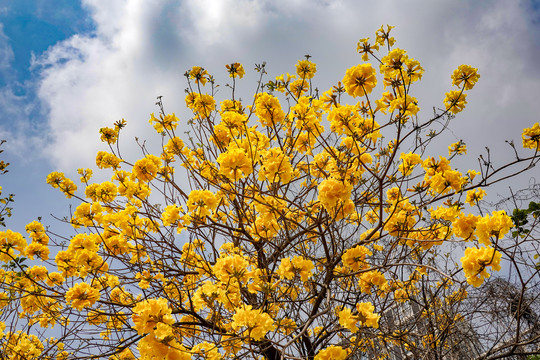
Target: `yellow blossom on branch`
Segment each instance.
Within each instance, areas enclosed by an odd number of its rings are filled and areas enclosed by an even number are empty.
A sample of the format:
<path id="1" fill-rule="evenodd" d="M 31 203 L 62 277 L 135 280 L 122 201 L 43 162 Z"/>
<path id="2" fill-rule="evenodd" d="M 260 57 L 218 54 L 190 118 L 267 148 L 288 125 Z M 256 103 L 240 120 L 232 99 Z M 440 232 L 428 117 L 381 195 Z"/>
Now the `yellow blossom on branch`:
<path id="1" fill-rule="evenodd" d="M 233 316 L 231 326 L 236 331 L 242 330 L 242 336 L 248 336 L 256 340 L 260 340 L 270 331 L 275 329 L 274 323 L 271 317 L 266 313 L 259 310 L 254 310 L 251 305 L 247 305 L 242 308 L 239 308 Z"/>
<path id="2" fill-rule="evenodd" d="M 242 64 L 236 62 L 229 65 L 226 65 L 227 71 L 228 69 L 229 75 L 230 77 L 235 78 L 237 77 L 241 79 L 244 76 L 245 72 L 244 68 L 243 68 Z"/>
<path id="3" fill-rule="evenodd" d="M 319 351 L 315 356 L 314 360 L 345 360 L 347 357 L 347 351 L 340 346 L 332 345 L 331 345 L 326 348 L 322 350 Z"/>
<path id="4" fill-rule="evenodd" d="M 356 66 L 355 66 L 348 69 L 345 76 L 342 81 L 344 85 L 346 91 L 350 96 L 357 97 L 363 96 L 370 93 L 377 84 L 376 72 L 374 68 L 369 64 L 361 64 Z"/>
<path id="5" fill-rule="evenodd" d="M 466 91 L 472 89 L 479 79 L 480 75 L 478 74 L 477 69 L 472 67 L 468 65 L 461 65 L 452 73 L 452 81 L 453 85 L 460 87 L 463 83 L 463 87 Z"/>
<path id="6" fill-rule="evenodd" d="M 538 151 L 540 148 L 540 126 L 538 122 L 532 126 L 532 127 L 524 129 L 522 134 L 523 146 L 525 148 L 533 149 Z"/>
<path id="7" fill-rule="evenodd" d="M 236 181 L 247 176 L 253 172 L 253 161 L 243 149 L 239 148 L 229 148 L 226 152 L 220 154 L 216 161 L 220 164 L 219 173 L 227 178 L 231 181 Z"/>
<path id="8" fill-rule="evenodd" d="M 297 64 L 296 65 L 296 72 L 300 79 L 311 79 L 315 76 L 316 70 L 316 64 L 308 60 L 299 60 Z"/>
<path id="9" fill-rule="evenodd" d="M 259 119 L 259 120 L 262 125 L 270 127 L 275 126 L 283 121 L 285 117 L 285 114 L 282 109 L 278 99 L 274 96 L 267 93 L 256 94 L 255 109 L 255 113 Z"/>
<path id="10" fill-rule="evenodd" d="M 71 304 L 72 307 L 80 311 L 84 308 L 89 307 L 93 305 L 99 300 L 100 296 L 99 290 L 93 287 L 88 284 L 83 282 L 76 284 L 66 293 L 65 297 L 67 302 Z"/>
<path id="11" fill-rule="evenodd" d="M 490 247 L 482 247 L 480 248 L 467 248 L 464 255 L 461 259 L 466 278 L 468 283 L 476 287 L 480 286 L 486 278 L 490 278 L 490 274 L 486 271 L 489 266 L 496 271 L 500 270 L 501 253 Z"/>
<path id="12" fill-rule="evenodd" d="M 158 324 L 161 323 L 170 325 L 175 321 L 171 315 L 172 311 L 168 305 L 167 300 L 163 298 L 159 298 L 157 299 L 150 299 L 139 302 L 133 309 L 132 320 L 133 318 L 134 327 L 140 335 L 147 333 L 153 334 Z"/>
<path id="13" fill-rule="evenodd" d="M 456 114 L 462 111 L 467 103 L 466 98 L 467 94 L 466 94 L 461 91 L 457 90 L 453 90 L 445 94 L 446 96 L 444 100 L 444 103 L 447 110 L 454 114 Z"/>
<path id="14" fill-rule="evenodd" d="M 201 84 L 204 86 L 208 80 L 208 75 L 209 77 L 208 71 L 199 66 L 195 66 L 190 69 L 189 73 L 189 78 L 194 80 L 196 84 Z"/>

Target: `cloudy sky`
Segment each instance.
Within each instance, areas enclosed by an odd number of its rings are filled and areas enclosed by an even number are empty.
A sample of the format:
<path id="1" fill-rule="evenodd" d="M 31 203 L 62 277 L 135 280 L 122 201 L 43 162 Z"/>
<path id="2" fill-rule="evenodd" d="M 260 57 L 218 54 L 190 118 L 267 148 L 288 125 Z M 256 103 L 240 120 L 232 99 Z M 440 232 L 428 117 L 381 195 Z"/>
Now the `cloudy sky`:
<path id="1" fill-rule="evenodd" d="M 433 106 L 441 107 L 445 92 L 451 90 L 450 73 L 463 62 L 478 68 L 481 75 L 480 83 L 469 93 L 467 109 L 454 120 L 451 126 L 451 138 L 465 140 L 469 149 L 468 161 L 474 166 L 478 155 L 488 144 L 497 159 L 508 153 L 504 139 L 520 141 L 521 129 L 538 121 L 538 97 L 540 90 L 540 2 L 531 0 L 465 0 L 455 1 L 411 0 L 405 1 L 299 0 L 59 0 L 0 0 L 0 137 L 8 140 L 3 157 L 12 164 L 9 173 L 0 179 L 5 193 L 16 193 L 15 215 L 9 224 L 16 228 L 41 216 L 51 224 L 49 213 L 65 216 L 68 200 L 45 184 L 45 176 L 54 169 L 72 176 L 78 167 L 95 167 L 95 153 L 106 148 L 99 142 L 98 130 L 124 117 L 129 123 L 121 146 L 138 158 L 133 138 L 147 139 L 153 136 L 148 120 L 150 112 L 157 112 L 155 98 L 163 95 L 166 112 L 174 112 L 184 121 L 188 115 L 184 107 L 185 71 L 195 65 L 203 66 L 222 84 L 228 82 L 224 64 L 242 62 L 248 73 L 238 86 L 245 99 L 252 96 L 255 86 L 254 64 L 266 61 L 270 78 L 294 70 L 294 64 L 306 54 L 310 54 L 318 69 L 316 84 L 323 92 L 342 79 L 347 68 L 362 61 L 356 51 L 357 39 L 370 36 L 383 24 L 393 24 L 398 47 L 406 49 L 410 56 L 420 61 L 425 70 L 423 81 L 414 91 L 423 110 L 421 116 L 428 117 Z"/>

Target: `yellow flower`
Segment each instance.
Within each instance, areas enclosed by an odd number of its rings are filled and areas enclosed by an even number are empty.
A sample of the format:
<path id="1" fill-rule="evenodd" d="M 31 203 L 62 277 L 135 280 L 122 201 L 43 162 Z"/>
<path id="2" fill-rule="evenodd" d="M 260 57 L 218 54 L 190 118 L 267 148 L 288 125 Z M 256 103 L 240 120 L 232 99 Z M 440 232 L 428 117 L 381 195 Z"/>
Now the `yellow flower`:
<path id="1" fill-rule="evenodd" d="M 71 198 L 75 193 L 77 187 L 74 182 L 70 179 L 65 177 L 63 173 L 59 172 L 53 172 L 48 175 L 46 180 L 47 184 L 59 189 L 64 193 L 67 198 Z"/>
<path id="2" fill-rule="evenodd" d="M 137 359 L 131 350 L 132 349 L 126 348 L 125 349 L 121 351 L 121 352 L 110 357 L 109 360 L 135 360 Z"/>
<path id="3" fill-rule="evenodd" d="M 165 208 L 163 213 L 162 214 L 161 219 L 163 223 L 163 226 L 166 226 L 175 225 L 181 218 L 180 214 L 181 208 L 173 204 L 174 205 L 169 205 Z"/>
<path id="4" fill-rule="evenodd" d="M 504 210 L 499 211 L 493 211 L 491 216 L 487 214 L 483 217 L 479 218 L 476 225 L 476 234 L 478 237 L 479 242 L 487 246 L 491 244 L 490 236 L 493 236 L 497 239 L 501 239 L 505 234 L 509 232 L 513 225 L 512 219 L 508 216 Z"/>
<path id="5" fill-rule="evenodd" d="M 33 260 L 35 255 L 36 256 L 38 257 L 42 260 L 48 260 L 50 251 L 48 247 L 48 246 L 38 242 L 33 242 L 26 247 L 25 252 L 26 256 Z"/>
<path id="6" fill-rule="evenodd" d="M 101 135 L 101 141 L 110 144 L 115 144 L 118 138 L 118 129 L 116 128 L 111 128 L 105 127 L 98 130 Z"/>
<path id="7" fill-rule="evenodd" d="M 152 113 L 150 118 L 149 123 L 154 126 L 155 130 L 160 133 L 166 130 L 173 130 L 177 127 L 179 120 L 173 112 L 173 114 L 169 114 L 164 116 L 160 114 L 159 119 L 155 117 L 153 113 Z"/>
<path id="8" fill-rule="evenodd" d="M 492 267 L 493 270 L 498 271 L 500 270 L 501 253 L 490 247 L 482 247 L 480 248 L 467 248 L 464 255 L 461 259 L 466 278 L 468 283 L 476 287 L 480 286 L 483 282 L 485 278 L 489 278 L 490 274 L 486 271 L 487 267 Z"/>
<path id="9" fill-rule="evenodd" d="M 367 248 L 363 246 L 358 245 L 356 247 L 349 249 L 342 255 L 342 259 L 343 265 L 347 267 L 353 271 L 358 271 L 369 266 L 365 260 L 366 256 L 372 255 L 372 252 Z"/>
<path id="10" fill-rule="evenodd" d="M 467 152 L 466 144 L 461 140 L 457 142 L 452 144 L 448 147 L 449 155 L 450 156 L 454 154 L 466 154 Z"/>
<path id="11" fill-rule="evenodd" d="M 100 169 L 109 168 L 118 169 L 120 164 L 122 160 L 117 157 L 113 154 L 103 151 L 99 151 L 96 157 L 96 164 Z"/>
<path id="12" fill-rule="evenodd" d="M 438 193 L 443 194 L 449 192 L 452 188 L 455 192 L 461 190 L 462 186 L 467 182 L 467 178 L 461 176 L 461 173 L 456 170 L 451 170 L 450 161 L 442 156 L 441 155 L 439 160 L 435 160 L 433 157 L 425 159 L 422 165 L 426 173 L 424 177 L 425 182 L 429 185 L 432 191 Z"/>
<path id="13" fill-rule="evenodd" d="M 203 342 L 197 344 L 192 348 L 191 353 L 195 355 L 197 359 L 214 360 L 221 360 L 222 356 L 218 350 L 218 346 L 214 343 Z"/>
<path id="14" fill-rule="evenodd" d="M 358 312 L 358 317 L 362 325 L 368 327 L 378 328 L 378 323 L 380 316 L 374 313 L 374 307 L 372 303 L 368 302 L 361 303 L 357 303 L 356 308 Z"/>
<path id="15" fill-rule="evenodd" d="M 235 78 L 237 77 L 241 79 L 244 76 L 245 72 L 244 68 L 243 68 L 242 64 L 236 62 L 229 65 L 226 65 L 227 71 L 228 69 L 229 75 L 230 77 Z"/>
<path id="16" fill-rule="evenodd" d="M 162 164 L 161 159 L 154 155 L 146 155 L 146 157 L 137 161 L 133 166 L 132 172 L 140 181 L 147 182 L 153 179 L 157 174 Z"/>
<path id="17" fill-rule="evenodd" d="M 485 196 L 486 192 L 482 189 L 479 188 L 479 189 L 467 191 L 466 199 L 465 202 L 470 205 L 473 206 Z"/>
<path id="18" fill-rule="evenodd" d="M 523 146 L 524 148 L 528 148 L 536 150 L 540 150 L 540 126 L 538 122 L 537 122 L 530 128 L 526 128 L 524 129 L 522 134 Z"/>
<path id="19" fill-rule="evenodd" d="M 248 336 L 257 341 L 262 339 L 269 331 L 273 331 L 275 328 L 274 322 L 270 315 L 261 311 L 261 309 L 253 310 L 251 305 L 246 305 L 242 308 L 239 308 L 233 316 L 231 326 L 236 331 L 245 328 L 244 332 L 244 336 Z"/>
<path id="20" fill-rule="evenodd" d="M 174 336 L 173 333 L 173 329 L 171 325 L 160 322 L 156 324 L 156 326 L 153 333 L 156 338 L 161 341 L 166 341 Z"/>
<path id="21" fill-rule="evenodd" d="M 468 170 L 467 173 L 470 180 L 472 182 L 476 176 L 481 174 L 481 173 L 475 170 Z"/>
<path id="22" fill-rule="evenodd" d="M 174 323 L 174 319 L 172 316 L 172 311 L 169 307 L 166 299 L 162 298 L 157 299 L 150 299 L 139 302 L 133 309 L 132 319 L 134 324 L 134 327 L 140 336 L 146 333 L 153 334 L 159 322 L 161 323 L 170 325 Z"/>
<path id="23" fill-rule="evenodd" d="M 368 58 L 368 54 L 373 54 L 373 49 L 379 51 L 379 45 L 380 44 L 376 43 L 372 46 L 369 42 L 369 38 L 362 38 L 364 39 L 360 39 L 357 45 L 357 52 L 361 54 L 362 54 L 362 60 L 364 61 L 368 61 L 369 57 Z"/>
<path id="24" fill-rule="evenodd" d="M 187 107 L 190 108 L 199 119 L 208 117 L 215 108 L 215 100 L 210 94 L 189 93 L 185 99 Z"/>
<path id="25" fill-rule="evenodd" d="M 71 221 L 72 225 L 76 228 L 80 226 L 84 226 L 88 227 L 98 225 L 101 219 L 103 210 L 100 204 L 96 202 L 92 203 L 83 203 L 78 206 L 75 211 L 73 217 Z"/>
<path id="26" fill-rule="evenodd" d="M 477 72 L 477 69 L 472 67 L 468 65 L 460 65 L 452 74 L 452 84 L 459 87 L 463 83 L 464 90 L 468 90 L 472 89 L 478 80 L 479 80 L 480 76 Z"/>
<path id="27" fill-rule="evenodd" d="M 107 181 L 100 184 L 99 185 L 95 191 L 96 198 L 105 203 L 113 202 L 117 195 L 118 190 L 116 186 L 111 182 Z"/>
<path id="28" fill-rule="evenodd" d="M 202 83 L 203 87 L 206 83 L 208 79 L 206 78 L 209 76 L 208 71 L 199 66 L 194 66 L 189 72 L 189 77 L 194 80 L 196 84 Z"/>
<path id="29" fill-rule="evenodd" d="M 35 242 L 37 242 L 45 245 L 48 244 L 49 240 L 48 236 L 46 235 L 44 226 L 39 222 L 38 221 L 34 221 L 26 225 L 25 229 L 31 239 Z"/>
<path id="30" fill-rule="evenodd" d="M 475 216 L 474 214 L 470 214 L 464 217 L 461 212 L 460 216 L 453 220 L 452 225 L 452 229 L 454 234 L 458 237 L 465 239 L 470 240 L 474 238 L 474 230 L 475 232 L 477 222 L 479 217 Z"/>
<path id="31" fill-rule="evenodd" d="M 453 90 L 445 94 L 446 96 L 444 100 L 445 105 L 447 110 L 454 114 L 456 114 L 462 111 L 467 103 L 466 98 L 466 94 L 458 90 Z"/>
<path id="32" fill-rule="evenodd" d="M 281 278 L 284 278 L 290 280 L 294 278 L 295 274 L 294 275 L 294 270 L 292 266 L 290 258 L 283 258 L 276 272 Z"/>
<path id="33" fill-rule="evenodd" d="M 387 114 L 388 107 L 389 107 L 391 102 L 395 99 L 394 95 L 392 92 L 388 91 L 383 93 L 381 99 L 374 100 L 377 106 L 374 112 L 376 112 L 380 110 L 383 114 Z"/>
<path id="34" fill-rule="evenodd" d="M 309 88 L 309 84 L 307 80 L 303 79 L 299 79 L 294 81 L 290 84 L 290 92 L 297 98 L 301 97 L 303 94 L 307 92 Z"/>
<path id="35" fill-rule="evenodd" d="M 357 323 L 359 319 L 355 316 L 352 313 L 351 309 L 348 308 L 347 307 L 337 313 L 339 320 L 340 325 L 355 334 L 358 330 Z"/>
<path id="36" fill-rule="evenodd" d="M 360 275 L 359 284 L 361 288 L 361 291 L 367 294 L 371 294 L 371 291 L 374 286 L 377 286 L 380 290 L 385 291 L 387 287 L 387 281 L 383 273 L 377 270 L 371 270 Z"/>
<path id="37" fill-rule="evenodd" d="M 247 176 L 253 172 L 252 161 L 250 157 L 246 153 L 243 149 L 237 148 L 229 148 L 225 153 L 220 154 L 216 161 L 220 164 L 219 174 L 224 176 L 232 181 L 236 181 Z"/>
<path id="38" fill-rule="evenodd" d="M 298 76 L 302 79 L 310 79 L 314 77 L 316 72 L 316 64 L 308 60 L 299 60 L 297 64 L 296 65 L 296 72 Z"/>
<path id="39" fill-rule="evenodd" d="M 245 283 L 249 280 L 248 272 L 249 262 L 241 255 L 236 254 L 231 256 L 222 256 L 218 258 L 215 264 L 212 269 L 218 280 L 224 283 L 229 283 L 231 279 L 235 279 L 240 282 Z"/>
<path id="40" fill-rule="evenodd" d="M 226 111 L 221 113 L 221 123 L 224 127 L 230 131 L 232 131 L 234 135 L 244 132 L 244 127 L 247 121 L 247 116 L 236 111 Z"/>
<path id="41" fill-rule="evenodd" d="M 381 24 L 381 28 L 376 31 L 376 43 L 382 46 L 384 46 L 386 41 L 388 45 L 388 47 L 392 47 L 393 46 L 395 42 L 395 38 L 389 36 L 391 30 L 396 27 L 387 25 L 387 29 L 385 32 L 383 24 L 382 26 Z"/>
<path id="42" fill-rule="evenodd" d="M 296 273 L 300 276 L 301 280 L 305 282 L 308 278 L 312 276 L 312 272 L 311 272 L 314 267 L 313 262 L 300 256 L 294 256 L 292 260 L 289 258 L 283 258 L 279 267 L 277 273 L 281 277 L 289 280 L 293 279 Z"/>
<path id="43" fill-rule="evenodd" d="M 255 109 L 255 113 L 259 119 L 259 120 L 262 125 L 271 127 L 283 121 L 285 117 L 285 113 L 283 112 L 280 104 L 278 99 L 272 95 L 266 93 L 256 94 Z"/>
<path id="44" fill-rule="evenodd" d="M 291 262 L 293 268 L 296 273 L 298 273 L 302 281 L 307 281 L 308 278 L 312 276 L 312 272 L 311 271 L 313 270 L 314 266 L 311 260 L 305 259 L 301 256 L 294 256 Z"/>
<path id="45" fill-rule="evenodd" d="M 47 278 L 46 281 L 49 286 L 61 285 L 65 280 L 62 274 L 56 272 L 52 272 L 50 273 L 49 273 Z"/>
<path id="46" fill-rule="evenodd" d="M 228 111 L 235 112 L 240 114 L 244 114 L 244 113 L 241 102 L 237 100 L 233 100 L 235 101 L 228 99 L 224 100 L 220 103 L 220 113 L 223 114 L 223 113 Z"/>
<path id="47" fill-rule="evenodd" d="M 402 70 L 404 66 L 409 59 L 408 55 L 406 55 L 406 51 L 402 49 L 394 49 L 381 59 L 380 70 L 386 77 L 391 78 L 397 77 L 400 81 L 401 79 Z M 404 94 L 402 93 L 398 95 L 404 96 Z"/>
<path id="48" fill-rule="evenodd" d="M 267 180 L 271 183 L 279 182 L 286 184 L 290 182 L 293 176 L 293 170 L 288 156 L 284 154 L 280 148 L 273 148 L 269 150 L 261 152 L 261 167 L 258 174 L 258 179 L 261 181 Z"/>
<path id="49" fill-rule="evenodd" d="M 406 84 L 420 80 L 422 77 L 424 70 L 420 65 L 420 63 L 416 60 L 412 59 L 408 59 L 405 61 L 406 69 L 406 74 L 405 72 L 406 78 Z"/>
<path id="50" fill-rule="evenodd" d="M 334 178 L 328 178 L 320 183 L 318 187 L 318 199 L 327 210 L 329 211 L 335 208 L 340 202 L 342 203 L 350 199 L 352 189 L 352 185 L 345 181 L 341 181 Z"/>
<path id="51" fill-rule="evenodd" d="M 345 360 L 347 356 L 347 351 L 342 348 L 343 347 L 332 345 L 331 345 L 326 348 L 318 352 L 315 356 L 314 360 Z"/>
<path id="52" fill-rule="evenodd" d="M 349 95 L 354 97 L 363 96 L 370 93 L 377 84 L 376 72 L 374 68 L 369 64 L 361 64 L 348 69 L 345 76 L 342 81 L 344 85 L 346 91 Z"/>
<path id="53" fill-rule="evenodd" d="M 167 341 L 161 341 L 153 336 L 145 336 L 137 343 L 137 348 L 140 355 L 139 359 L 144 360 L 164 359 L 165 360 L 189 360 L 192 358 L 189 350 L 187 349 L 175 339 L 167 339 Z"/>
<path id="54" fill-rule="evenodd" d="M 87 168 L 87 169 L 80 168 L 76 171 L 81 175 L 80 181 L 83 183 L 87 183 L 90 179 L 93 173 L 92 169 Z"/>
<path id="55" fill-rule="evenodd" d="M 335 132 L 340 135 L 344 134 L 351 135 L 357 133 L 357 129 L 363 120 L 359 115 L 355 106 L 347 105 L 343 105 L 338 107 L 333 108 L 328 115 L 328 120 L 330 123 L 331 130 Z"/>
<path id="56" fill-rule="evenodd" d="M 420 109 L 417 105 L 417 99 L 411 96 L 407 95 L 408 96 L 400 96 L 390 101 L 390 112 L 398 111 L 403 122 L 407 117 L 416 115 Z"/>
<path id="57" fill-rule="evenodd" d="M 218 200 L 212 192 L 208 190 L 192 190 L 188 198 L 187 203 L 188 211 L 192 213 L 197 217 L 204 218 L 211 215 L 211 214 L 216 208 L 218 204 Z"/>
<path id="58" fill-rule="evenodd" d="M 182 150 L 184 149 L 184 143 L 182 139 L 178 137 L 171 137 L 165 146 L 164 149 L 165 152 L 170 155 L 174 155 L 178 156 L 182 154 Z"/>
<path id="59" fill-rule="evenodd" d="M 41 357 L 44 347 L 42 343 L 37 336 L 24 332 L 19 331 L 15 332 L 8 332 L 5 336 L 6 343 L 3 343 L 3 354 L 5 358 L 11 360 L 34 359 L 42 358 Z"/>
<path id="60" fill-rule="evenodd" d="M 73 286 L 65 295 L 66 301 L 71 304 L 72 307 L 80 311 L 84 308 L 89 307 L 99 300 L 100 296 L 99 290 L 92 287 L 86 283 L 78 283 Z"/>
<path id="61" fill-rule="evenodd" d="M 8 229 L 8 230 L 0 232 L 0 261 L 8 262 L 12 260 L 16 257 L 15 250 L 22 254 L 24 253 L 24 250 L 27 244 L 23 236 L 19 233 L 14 232 Z"/>
<path id="62" fill-rule="evenodd" d="M 423 163 L 422 162 L 421 156 L 415 153 L 401 153 L 400 157 L 401 163 L 398 168 L 399 171 L 405 176 L 411 175 L 415 165 Z"/>

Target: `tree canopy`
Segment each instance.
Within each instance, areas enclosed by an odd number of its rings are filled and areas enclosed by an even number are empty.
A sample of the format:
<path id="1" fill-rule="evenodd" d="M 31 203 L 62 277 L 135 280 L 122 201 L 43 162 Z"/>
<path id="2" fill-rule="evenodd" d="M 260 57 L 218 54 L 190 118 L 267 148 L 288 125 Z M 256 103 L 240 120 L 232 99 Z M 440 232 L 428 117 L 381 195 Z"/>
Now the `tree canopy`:
<path id="1" fill-rule="evenodd" d="M 10 230 L 0 232 L 1 357 L 8 359 L 217 359 L 222 358 L 307 359 L 418 358 L 429 359 L 500 358 L 504 356 L 535 354 L 540 342 L 540 325 L 536 311 L 538 288 L 538 208 L 522 208 L 510 215 L 504 210 L 482 206 L 488 187 L 533 167 L 540 160 L 540 127 L 537 123 L 521 131 L 523 150 L 514 145 L 515 159 L 500 165 L 485 156 L 478 169 L 456 169 L 451 160 L 467 153 L 462 140 L 448 145 L 448 154 L 432 155 L 432 147 L 467 104 L 466 98 L 480 78 L 477 68 L 462 64 L 451 75 L 452 87 L 429 119 L 419 115 L 419 102 L 414 95 L 425 71 L 419 62 L 397 47 L 389 26 L 377 30 L 375 40 L 361 39 L 357 48 L 363 62 L 345 71 L 342 80 L 322 94 L 314 85 L 317 68 L 308 55 L 296 64 L 296 72 L 269 79 L 264 63 L 256 66 L 259 78 L 253 100 L 241 101 L 235 87 L 246 72 L 240 63 L 227 64 L 229 97 L 219 100 L 215 80 L 206 69 L 196 66 L 187 71 L 186 105 L 193 117 L 183 120 L 165 112 L 162 99 L 158 98 L 159 115 L 151 114 L 149 122 L 162 145 L 157 152 L 142 142 L 140 157 L 122 156 L 119 137 L 127 124 L 123 119 L 100 130 L 101 141 L 109 148 L 96 154 L 96 167 L 111 180 L 93 183 L 93 170 L 80 168 L 77 182 L 56 171 L 49 175 L 46 182 L 80 203 L 67 220 L 73 227 L 76 235 L 64 237 L 51 233 L 37 220 L 25 226 L 29 238 Z M 491 274 L 499 271 L 502 277 L 490 281 Z"/>

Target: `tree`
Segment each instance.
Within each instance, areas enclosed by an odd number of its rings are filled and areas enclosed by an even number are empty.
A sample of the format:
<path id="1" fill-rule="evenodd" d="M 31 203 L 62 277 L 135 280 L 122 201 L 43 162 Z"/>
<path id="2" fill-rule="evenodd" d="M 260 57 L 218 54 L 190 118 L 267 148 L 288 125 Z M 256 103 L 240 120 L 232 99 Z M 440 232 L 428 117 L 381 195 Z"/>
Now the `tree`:
<path id="1" fill-rule="evenodd" d="M 255 67 L 260 77 L 252 104 L 246 105 L 236 98 L 236 83 L 245 73 L 240 63 L 228 64 L 231 96 L 216 106 L 216 82 L 203 67 L 194 67 L 187 72 L 186 106 L 193 112 L 185 140 L 178 136 L 178 117 L 165 113 L 161 97 L 157 103 L 160 113 L 149 120 L 163 141 L 158 153 L 141 144 L 142 157 L 134 161 L 120 155 L 119 136 L 126 123 L 123 119 L 99 132 L 110 150 L 97 153 L 96 166 L 111 175 L 111 181 L 92 183 L 92 169 L 78 169 L 85 192 L 60 172 L 51 173 L 46 181 L 80 203 L 68 220 L 78 232 L 68 239 L 48 233 L 37 220 L 26 227 L 31 244 L 16 232 L 3 232 L 0 258 L 6 265 L 2 271 L 2 321 L 6 326 L 0 345 L 1 357 L 11 359 L 41 358 L 46 359 L 172 359 L 205 358 L 326 359 L 402 357 L 436 359 L 455 357 L 464 337 L 470 338 L 476 327 L 465 307 L 468 289 L 479 286 L 518 250 L 528 248 L 534 240 L 529 237 L 514 245 L 506 242 L 514 223 L 505 211 L 484 212 L 479 205 L 488 186 L 524 171 L 539 162 L 540 130 L 538 123 L 522 132 L 525 155 L 516 149 L 516 160 L 499 166 L 486 157 L 478 171 L 461 172 L 451 167 L 451 159 L 467 151 L 462 141 L 449 145 L 449 157 L 429 157 L 430 145 L 465 106 L 467 93 L 480 78 L 476 68 L 463 64 L 451 74 L 455 89 L 445 94 L 444 109 L 435 109 L 432 119 L 420 120 L 418 102 L 412 92 L 424 71 L 419 62 L 395 46 L 390 27 L 380 27 L 374 43 L 362 38 L 357 45 L 364 62 L 371 57 L 380 70 L 366 62 L 348 69 L 342 81 L 321 95 L 313 84 L 317 66 L 307 57 L 296 64 L 296 75 L 282 75 L 268 82 L 264 63 Z M 375 101 L 373 89 L 382 81 L 386 91 Z"/>

